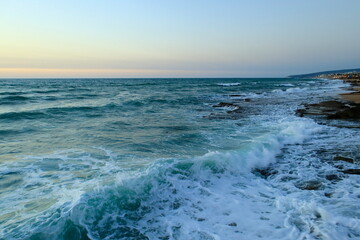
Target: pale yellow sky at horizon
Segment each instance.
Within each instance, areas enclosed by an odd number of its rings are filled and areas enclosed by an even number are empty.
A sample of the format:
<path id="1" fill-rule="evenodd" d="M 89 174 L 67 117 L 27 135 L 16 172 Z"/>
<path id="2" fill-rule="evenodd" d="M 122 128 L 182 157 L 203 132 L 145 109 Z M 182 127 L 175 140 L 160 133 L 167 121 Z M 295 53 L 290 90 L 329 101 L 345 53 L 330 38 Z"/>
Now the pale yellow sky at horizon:
<path id="1" fill-rule="evenodd" d="M 228 71 L 224 72 L 214 71 L 196 71 L 172 70 L 150 69 L 61 69 L 39 68 L 0 68 L 0 78 L 73 78 L 76 76 L 75 78 L 154 78 L 158 77 L 162 78 L 176 78 L 180 76 L 185 78 L 198 77 L 216 77 L 223 76 L 230 73 Z M 233 72 L 234 76 L 237 73 Z"/>

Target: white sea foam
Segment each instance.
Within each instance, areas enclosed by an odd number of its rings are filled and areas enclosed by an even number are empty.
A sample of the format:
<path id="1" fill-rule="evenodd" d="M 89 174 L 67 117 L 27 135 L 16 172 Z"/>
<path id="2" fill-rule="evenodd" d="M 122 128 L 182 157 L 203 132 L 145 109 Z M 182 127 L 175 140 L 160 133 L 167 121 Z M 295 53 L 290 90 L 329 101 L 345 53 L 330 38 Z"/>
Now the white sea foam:
<path id="1" fill-rule="evenodd" d="M 276 89 L 271 92 L 281 94 L 295 93 L 304 92 L 308 90 L 307 88 L 303 88 L 295 87 L 293 88 L 289 88 L 284 90 L 282 89 Z"/>
<path id="2" fill-rule="evenodd" d="M 216 85 L 228 87 L 231 86 L 238 86 L 242 84 L 237 82 L 235 83 L 219 83 Z"/>
<path id="3" fill-rule="evenodd" d="M 310 233 L 303 234 L 289 219 L 290 210 L 283 210 L 287 207 L 280 200 L 287 196 L 282 187 L 263 179 L 252 173 L 253 168 L 265 167 L 276 162 L 276 156 L 281 153 L 282 147 L 301 143 L 313 133 L 320 130 L 320 126 L 309 120 L 302 119 L 294 122 L 284 121 L 277 125 L 277 131 L 260 136 L 254 141 L 238 151 L 226 152 L 213 152 L 194 159 L 174 160 L 163 160 L 159 161 L 146 171 L 146 173 L 130 180 L 121 179 L 117 186 L 111 189 L 105 189 L 88 196 L 92 201 L 104 204 L 110 200 L 122 202 L 124 187 L 134 192 L 134 199 L 127 204 L 140 201 L 142 206 L 151 211 L 143 212 L 139 208 L 133 214 L 141 216 L 140 221 L 127 220 L 126 227 L 134 227 L 152 240 L 162 236 L 172 239 L 261 239 L 271 236 L 271 239 L 296 239 L 302 236 L 312 237 Z M 106 212 L 101 221 L 107 224 L 112 223 L 112 219 L 123 218 L 124 209 L 114 209 L 80 204 L 72 210 L 74 215 L 79 216 L 79 210 L 85 207 L 87 215 L 80 215 L 78 222 L 89 230 L 95 240 L 99 238 L 95 235 L 100 231 L 109 231 L 95 224 L 97 212 Z M 115 224 L 111 230 L 115 236 L 122 236 L 120 230 L 122 225 Z"/>
<path id="4" fill-rule="evenodd" d="M 166 159 L 157 156 L 156 161 L 134 156 L 127 157 L 106 147 L 94 147 L 86 150 L 74 149 L 23 157 L 11 163 L 1 163 L 0 168 L 1 177 L 12 179 L 15 190 L 2 195 L 0 219 L 7 219 L 1 222 L 0 239 L 26 239 L 32 234 L 38 239 L 60 239 L 70 232 L 79 239 L 80 233 L 84 231 L 89 239 L 292 239 L 356 239 L 360 237 L 360 212 L 358 205 L 360 180 L 355 176 L 347 176 L 339 171 L 334 164 L 325 161 L 326 157 L 317 153 L 331 151 L 335 148 L 356 152 L 358 148 L 359 136 L 357 129 L 340 129 L 316 124 L 313 120 L 295 117 L 293 113 L 299 103 L 299 99 L 307 99 L 319 92 L 331 92 L 339 86 L 345 86 L 340 82 L 325 83 L 315 82 L 308 85 L 285 86 L 289 89 L 266 90 L 259 93 L 250 93 L 245 97 L 262 98 L 247 103 L 256 114 L 246 114 L 239 120 L 210 121 L 202 119 L 207 125 L 200 141 L 211 142 L 200 146 L 209 150 L 208 154 L 185 156 L 181 151 L 188 152 L 195 142 L 185 138 L 178 154 Z M 301 189 L 301 185 L 311 180 L 320 186 L 316 190 Z M 188 130 L 176 130 L 176 136 L 185 137 Z M 208 131 L 212 127 L 221 129 L 221 133 Z M 160 136 L 170 137 L 167 128 Z M 153 138 L 154 149 L 158 147 L 155 137 L 143 135 Z M 338 180 L 328 180 L 332 173 Z M 352 167 L 343 163 L 342 168 Z M 240 144 L 232 143 L 239 138 Z M 231 89 L 220 88 L 227 92 Z"/>
<path id="5" fill-rule="evenodd" d="M 276 84 L 276 86 L 285 87 L 293 87 L 296 85 L 288 83 L 283 83 L 285 84 Z"/>

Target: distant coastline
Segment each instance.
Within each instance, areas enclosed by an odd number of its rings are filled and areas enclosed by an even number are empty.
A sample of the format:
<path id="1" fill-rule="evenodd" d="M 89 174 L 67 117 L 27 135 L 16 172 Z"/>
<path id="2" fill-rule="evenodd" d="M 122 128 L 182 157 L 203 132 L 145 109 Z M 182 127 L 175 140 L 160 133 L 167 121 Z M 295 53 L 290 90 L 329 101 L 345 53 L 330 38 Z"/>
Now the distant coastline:
<path id="1" fill-rule="evenodd" d="M 288 77 L 293 78 L 311 78 L 318 79 L 320 78 L 325 79 L 338 79 L 350 84 L 351 86 L 348 90 L 350 91 L 348 92 L 340 95 L 343 100 L 349 101 L 358 104 L 360 104 L 360 68 L 356 68 L 358 69 L 353 69 L 337 70 L 321 72 L 307 74 L 297 75 L 292 75 Z"/>
<path id="2" fill-rule="evenodd" d="M 311 73 L 303 74 L 293 75 L 287 76 L 290 78 L 327 78 L 336 75 L 342 75 L 351 74 L 355 73 L 360 74 L 360 68 L 355 68 L 357 69 L 350 69 L 334 70 L 326 71 Z"/>

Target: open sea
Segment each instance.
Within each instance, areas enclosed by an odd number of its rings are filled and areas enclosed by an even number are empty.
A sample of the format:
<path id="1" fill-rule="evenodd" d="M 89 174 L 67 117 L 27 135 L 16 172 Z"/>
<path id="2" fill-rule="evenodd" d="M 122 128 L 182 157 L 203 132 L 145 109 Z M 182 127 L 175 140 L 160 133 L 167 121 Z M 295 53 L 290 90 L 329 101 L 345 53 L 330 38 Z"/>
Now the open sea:
<path id="1" fill-rule="evenodd" d="M 360 128 L 346 127 L 355 123 L 295 116 L 295 110 L 305 103 L 315 103 L 334 98 L 347 85 L 338 80 L 308 79 L 225 79 L 0 79 L 0 239 L 9 240 L 14 239 L 49 240 L 53 239 L 76 240 L 94 239 L 171 240 L 195 240 L 314 239 L 360 239 L 360 176 L 341 173 L 340 169 L 355 168 L 351 163 L 332 160 L 337 155 L 359 159 L 360 139 Z"/>

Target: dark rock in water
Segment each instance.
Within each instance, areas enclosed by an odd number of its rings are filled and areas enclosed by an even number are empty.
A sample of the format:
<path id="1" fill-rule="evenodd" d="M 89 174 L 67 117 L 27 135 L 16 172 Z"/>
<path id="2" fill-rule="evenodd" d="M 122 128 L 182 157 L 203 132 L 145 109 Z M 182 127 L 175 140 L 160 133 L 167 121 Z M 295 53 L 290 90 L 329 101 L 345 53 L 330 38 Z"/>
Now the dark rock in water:
<path id="1" fill-rule="evenodd" d="M 204 118 L 206 118 L 210 120 L 219 120 L 226 119 L 233 120 L 237 120 L 241 118 L 241 114 L 239 114 L 235 112 L 232 115 L 231 112 L 227 112 L 229 113 L 212 113 L 207 116 L 204 116 Z"/>
<path id="2" fill-rule="evenodd" d="M 244 101 L 246 102 L 250 102 L 252 100 L 249 98 L 245 98 Z"/>
<path id="3" fill-rule="evenodd" d="M 333 101 L 326 101 L 315 104 L 305 104 L 303 109 L 299 109 L 295 111 L 296 115 L 302 117 L 305 115 L 318 115 L 326 117 L 328 119 L 332 119 L 355 120 L 360 120 L 360 105 L 353 103 L 349 102 Z"/>
<path id="4" fill-rule="evenodd" d="M 324 197 L 325 196 L 329 198 L 334 194 L 332 193 L 324 193 Z"/>
<path id="5" fill-rule="evenodd" d="M 339 111 L 334 114 L 329 115 L 327 118 L 330 119 L 349 119 L 360 120 L 360 106 L 355 106 L 357 107 L 348 107 L 345 109 L 341 111 Z"/>
<path id="6" fill-rule="evenodd" d="M 223 102 L 221 102 L 215 105 L 212 106 L 216 108 L 217 107 L 240 107 L 238 105 L 231 103 Z"/>
<path id="7" fill-rule="evenodd" d="M 280 181 L 283 182 L 287 182 L 292 181 L 297 179 L 297 177 L 295 176 L 288 175 L 286 176 L 281 177 Z"/>
<path id="8" fill-rule="evenodd" d="M 228 226 L 236 227 L 238 225 L 234 222 L 230 223 L 229 222 Z"/>
<path id="9" fill-rule="evenodd" d="M 354 128 L 352 129 L 356 128 L 360 128 L 360 126 L 356 126 L 346 125 L 330 125 L 338 128 Z"/>
<path id="10" fill-rule="evenodd" d="M 240 114 L 243 113 L 243 109 L 239 106 L 237 104 L 224 102 L 220 102 L 220 103 L 212 106 L 215 108 L 233 108 L 230 110 L 226 111 L 226 113 L 212 113 L 209 115 L 204 117 L 212 120 L 215 119 L 228 119 L 235 120 L 239 119 L 244 115 Z"/>
<path id="11" fill-rule="evenodd" d="M 317 149 L 316 152 L 319 154 L 323 154 L 327 152 L 328 152 L 328 150 L 323 148 L 319 148 L 321 149 Z"/>
<path id="12" fill-rule="evenodd" d="M 354 163 L 354 160 L 350 158 L 340 156 L 336 156 L 332 159 L 335 161 L 346 161 L 344 162 Z"/>
<path id="13" fill-rule="evenodd" d="M 300 189 L 305 190 L 319 190 L 323 186 L 321 182 L 316 180 L 309 180 L 311 181 L 300 182 L 296 183 L 295 186 Z"/>
<path id="14" fill-rule="evenodd" d="M 321 102 L 317 104 L 310 104 L 307 106 L 315 107 L 319 107 L 335 109 L 341 109 L 346 107 L 346 106 L 343 102 L 335 101 L 323 101 L 325 102 Z"/>
<path id="15" fill-rule="evenodd" d="M 351 174 L 360 175 L 360 169 L 348 169 L 341 171 L 346 174 Z"/>
<path id="16" fill-rule="evenodd" d="M 304 109 L 297 109 L 295 112 L 297 116 L 303 117 L 306 112 L 306 110 Z"/>
<path id="17" fill-rule="evenodd" d="M 329 174 L 325 176 L 326 179 L 330 181 L 338 181 L 342 179 L 339 175 L 335 174 Z"/>
<path id="18" fill-rule="evenodd" d="M 341 170 L 342 169 L 344 169 L 344 167 L 341 163 L 341 165 L 334 165 L 334 167 Z"/>
<path id="19" fill-rule="evenodd" d="M 266 168 L 262 169 L 256 168 L 253 172 L 258 175 L 264 178 L 266 178 L 270 176 L 278 173 L 279 172 L 271 168 Z"/>

